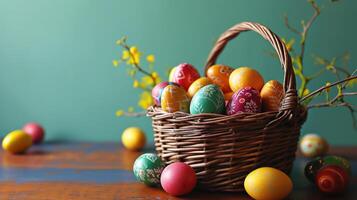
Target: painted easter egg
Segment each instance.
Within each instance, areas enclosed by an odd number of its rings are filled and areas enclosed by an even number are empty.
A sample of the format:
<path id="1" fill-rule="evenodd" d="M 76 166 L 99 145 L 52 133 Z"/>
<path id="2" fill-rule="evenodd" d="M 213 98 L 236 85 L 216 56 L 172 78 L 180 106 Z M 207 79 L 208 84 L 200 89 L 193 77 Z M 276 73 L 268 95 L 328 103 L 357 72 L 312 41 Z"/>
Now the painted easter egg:
<path id="1" fill-rule="evenodd" d="M 342 157 L 338 156 L 331 156 L 333 155 L 330 156 L 318 157 L 311 161 L 307 162 L 306 166 L 305 167 L 304 173 L 306 177 L 310 182 L 314 183 L 315 181 L 316 175 L 319 169 L 320 169 L 324 166 L 329 165 L 334 165 L 342 167 L 349 175 L 351 172 L 351 167 L 350 162 L 346 159 Z"/>
<path id="2" fill-rule="evenodd" d="M 159 106 L 161 105 L 161 96 L 164 88 L 168 85 L 177 85 L 177 86 L 179 85 L 173 82 L 162 82 L 158 84 L 152 89 L 152 96 L 156 105 Z"/>
<path id="3" fill-rule="evenodd" d="M 316 134 L 307 134 L 301 139 L 299 147 L 302 154 L 307 157 L 314 157 L 321 156 L 327 153 L 329 146 L 325 139 L 324 139 L 320 136 Z"/>
<path id="4" fill-rule="evenodd" d="M 152 186 L 156 186 L 160 184 L 160 177 L 165 165 L 157 155 L 152 153 L 145 153 L 138 157 L 135 161 L 133 167 L 133 172 L 137 180 L 147 185 Z"/>
<path id="5" fill-rule="evenodd" d="M 237 92 L 233 94 L 233 95 L 230 101 L 228 102 L 227 107 L 227 114 L 229 115 L 233 115 L 239 113 L 257 113 L 261 111 L 261 99 L 258 91 L 255 89 L 251 87 L 245 87 Z"/>
<path id="6" fill-rule="evenodd" d="M 140 150 L 144 147 L 146 142 L 146 138 L 145 134 L 140 128 L 136 127 L 128 127 L 130 128 L 126 128 L 122 134 L 121 138 L 123 146 L 127 149 L 130 150 L 136 151 Z"/>
<path id="7" fill-rule="evenodd" d="M 307 163 L 304 170 L 304 174 L 307 179 L 312 183 L 316 183 L 315 182 L 316 175 L 318 171 L 323 165 L 323 159 L 320 157 L 317 158 L 311 161 L 307 162 Z"/>
<path id="8" fill-rule="evenodd" d="M 182 162 L 176 162 L 167 166 L 163 171 L 161 175 L 161 185 L 164 190 L 171 195 L 176 196 L 178 196 L 190 193 L 194 188 L 196 186 L 197 180 L 196 175 L 193 169 L 188 165 Z"/>
<path id="9" fill-rule="evenodd" d="M 326 165 L 319 170 L 316 176 L 316 184 L 321 192 L 322 192 L 330 194 L 338 193 L 342 192 L 347 188 L 349 180 L 349 176 L 347 172 L 341 167 L 336 165 Z"/>
<path id="10" fill-rule="evenodd" d="M 5 136 L 2 142 L 2 146 L 5 151 L 15 154 L 24 153 L 32 144 L 32 137 L 28 134 L 26 133 L 22 130 L 14 130 Z"/>
<path id="11" fill-rule="evenodd" d="M 161 106 L 164 111 L 172 113 L 175 112 L 180 111 L 189 113 L 190 98 L 187 96 L 186 92 L 182 87 L 174 85 L 169 85 L 164 88 L 164 89 L 161 96 Z"/>
<path id="12" fill-rule="evenodd" d="M 31 122 L 33 123 L 28 123 L 24 126 L 22 130 L 26 133 L 30 135 L 32 138 L 33 145 L 34 144 L 38 144 L 42 142 L 44 138 L 45 132 L 41 125 L 37 123 L 35 123 Z"/>
<path id="13" fill-rule="evenodd" d="M 199 72 L 191 65 L 187 63 L 184 63 L 177 66 L 173 74 L 173 79 L 172 81 L 179 84 L 180 85 L 187 91 L 189 87 L 196 79 L 200 78 Z"/>
<path id="14" fill-rule="evenodd" d="M 292 190 L 293 184 L 290 178 L 283 172 L 277 169 L 269 167 L 261 167 L 249 173 L 246 177 L 244 181 L 244 187 L 246 192 L 253 198 L 258 200 L 273 199 L 283 199 L 287 197 Z"/>
<path id="15" fill-rule="evenodd" d="M 222 65 L 214 65 L 210 67 L 209 67 L 207 71 L 206 76 L 215 84 L 219 86 L 224 93 L 231 92 L 231 89 L 229 85 L 229 77 L 232 72 L 234 69 L 228 66 Z"/>
<path id="16" fill-rule="evenodd" d="M 175 71 L 177 68 L 178 67 L 175 67 L 171 68 L 171 69 L 169 73 L 169 82 L 173 82 L 173 79 Z"/>
<path id="17" fill-rule="evenodd" d="M 252 87 L 257 90 L 260 91 L 264 84 L 264 80 L 263 78 L 258 71 L 248 67 L 242 67 L 235 69 L 230 75 L 229 79 L 229 83 L 230 87 L 233 92 L 236 92 L 243 88 L 248 87 Z"/>
<path id="18" fill-rule="evenodd" d="M 265 84 L 261 90 L 260 94 L 262 101 L 262 110 L 265 111 L 278 111 L 280 107 L 280 104 L 284 95 L 283 85 L 279 82 L 275 80 L 270 80 Z"/>
<path id="19" fill-rule="evenodd" d="M 198 79 L 193 82 L 190 86 L 187 93 L 190 98 L 192 98 L 196 92 L 202 88 L 203 87 L 207 85 L 212 84 L 212 82 L 206 77 L 202 77 Z"/>
<path id="20" fill-rule="evenodd" d="M 225 111 L 225 102 L 223 93 L 219 87 L 215 84 L 212 84 L 205 86 L 202 88 L 193 96 L 190 107 L 190 114 L 208 113 L 212 113 L 223 114 Z"/>

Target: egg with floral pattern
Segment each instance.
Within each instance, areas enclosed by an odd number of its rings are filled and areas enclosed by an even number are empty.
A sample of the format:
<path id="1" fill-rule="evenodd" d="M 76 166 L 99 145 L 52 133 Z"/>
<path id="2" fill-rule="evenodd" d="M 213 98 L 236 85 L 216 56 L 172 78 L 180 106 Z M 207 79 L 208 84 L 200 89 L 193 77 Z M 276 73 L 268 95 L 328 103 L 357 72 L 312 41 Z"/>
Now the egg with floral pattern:
<path id="1" fill-rule="evenodd" d="M 152 186 L 156 186 L 160 184 L 160 177 L 163 170 L 165 166 L 163 162 L 161 160 L 156 154 L 150 153 L 145 153 L 138 157 L 135 161 L 133 167 L 133 172 L 137 180 L 147 185 Z"/>
<path id="2" fill-rule="evenodd" d="M 185 112 L 189 113 L 190 99 L 187 95 L 185 90 L 180 86 L 174 85 L 167 85 L 164 89 L 161 96 L 161 107 L 164 111 L 172 113 L 178 111 Z"/>
<path id="3" fill-rule="evenodd" d="M 241 89 L 233 94 L 230 101 L 228 102 L 227 107 L 227 113 L 228 115 L 232 115 L 240 113 L 257 113 L 261 111 L 261 105 L 262 103 L 258 90 L 255 89 L 251 87 L 246 87 L 242 89 Z"/>
<path id="4" fill-rule="evenodd" d="M 206 75 L 213 83 L 218 85 L 224 93 L 231 92 L 231 89 L 229 83 L 229 77 L 232 72 L 234 69 L 230 67 L 225 65 L 221 65 L 217 64 L 218 65 L 214 65 L 208 68 Z"/>
<path id="5" fill-rule="evenodd" d="M 158 84 L 152 89 L 152 96 L 154 100 L 155 105 L 160 106 L 161 104 L 161 96 L 164 89 L 167 85 L 174 85 L 178 86 L 179 85 L 173 82 L 162 82 Z"/>
<path id="6" fill-rule="evenodd" d="M 212 84 L 212 82 L 206 77 L 202 77 L 198 79 L 193 82 L 190 86 L 187 93 L 190 98 L 192 98 L 196 92 L 200 90 L 203 87 L 207 85 Z"/>
<path id="7" fill-rule="evenodd" d="M 205 86 L 202 88 L 193 96 L 190 107 L 190 114 L 208 113 L 212 113 L 223 114 L 225 111 L 225 104 L 224 95 L 220 88 L 216 85 L 212 84 Z"/>
<path id="8" fill-rule="evenodd" d="M 320 136 L 316 134 L 306 134 L 301 140 L 299 145 L 301 153 L 306 157 L 314 157 L 321 156 L 327 153 L 329 147 L 328 144 L 325 139 Z"/>
<path id="9" fill-rule="evenodd" d="M 180 85 L 187 91 L 191 84 L 200 77 L 199 73 L 192 65 L 187 63 L 183 63 L 183 64 L 178 65 L 173 73 L 173 79 L 172 81 Z"/>

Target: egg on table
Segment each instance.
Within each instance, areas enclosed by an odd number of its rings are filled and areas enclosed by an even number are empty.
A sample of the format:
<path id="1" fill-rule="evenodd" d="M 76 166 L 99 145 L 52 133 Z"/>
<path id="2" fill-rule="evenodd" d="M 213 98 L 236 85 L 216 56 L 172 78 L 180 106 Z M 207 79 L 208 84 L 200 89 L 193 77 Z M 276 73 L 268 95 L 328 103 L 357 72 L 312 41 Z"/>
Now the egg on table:
<path id="1" fill-rule="evenodd" d="M 261 167 L 249 173 L 246 177 L 244 181 L 244 187 L 246 191 L 249 195 L 255 199 L 259 200 L 272 199 L 277 199 L 277 200 L 286 198 L 292 190 L 293 184 L 290 178 L 283 172 L 277 169 L 270 167 Z"/>
<path id="2" fill-rule="evenodd" d="M 203 87 L 207 85 L 212 84 L 212 82 L 206 77 L 202 77 L 198 79 L 193 82 L 190 86 L 187 93 L 190 98 L 192 98 L 196 92 L 200 90 Z"/>
<path id="3" fill-rule="evenodd" d="M 231 89 L 229 85 L 229 77 L 232 72 L 234 69 L 228 66 L 222 65 L 217 65 L 214 65 L 208 68 L 206 75 L 213 83 L 219 86 L 224 93 L 231 92 Z"/>
<path id="4" fill-rule="evenodd" d="M 180 85 L 187 91 L 189 87 L 193 82 L 199 78 L 200 78 L 199 72 L 190 64 L 186 63 L 185 63 L 178 65 L 175 69 L 174 74 L 173 72 L 173 77 L 172 81 Z"/>
<path id="5" fill-rule="evenodd" d="M 242 89 L 241 89 L 237 92 L 233 94 L 230 101 L 228 102 L 227 107 L 227 115 L 233 115 L 239 113 L 257 113 L 261 111 L 261 99 L 258 91 L 255 89 L 251 87 L 246 87 Z"/>
<path id="6" fill-rule="evenodd" d="M 34 122 L 31 122 L 31 123 L 24 124 L 26 125 L 21 129 L 26 133 L 29 134 L 32 138 L 33 145 L 34 144 L 38 144 L 42 142 L 44 140 L 45 132 L 44 128 L 39 124 Z"/>
<path id="7" fill-rule="evenodd" d="M 323 166 L 330 165 L 334 165 L 339 166 L 344 169 L 349 175 L 351 172 L 351 167 L 350 162 L 346 159 L 342 157 L 338 156 L 334 156 L 332 155 L 330 156 L 318 157 L 306 163 L 306 165 L 304 171 L 305 176 L 310 182 L 315 183 L 316 176 L 318 172 Z"/>
<path id="8" fill-rule="evenodd" d="M 180 86 L 174 85 L 169 85 L 164 88 L 164 89 L 161 96 L 161 107 L 164 111 L 172 113 L 175 112 L 179 111 L 184 112 L 189 112 L 190 103 L 190 99 L 187 95 L 185 90 Z"/>
<path id="9" fill-rule="evenodd" d="M 161 160 L 156 154 L 150 153 L 145 153 L 138 157 L 135 161 L 133 167 L 133 172 L 136 178 L 141 182 L 147 185 L 152 186 L 156 186 L 160 184 L 160 177 L 163 170 L 165 166 L 163 162 Z"/>
<path id="10" fill-rule="evenodd" d="M 32 137 L 28 134 L 26 133 L 22 130 L 14 130 L 5 136 L 2 142 L 2 146 L 5 151 L 15 154 L 24 153 L 32 144 Z"/>
<path id="11" fill-rule="evenodd" d="M 284 95 L 283 85 L 279 82 L 275 80 L 270 80 L 265 84 L 261 90 L 260 94 L 262 101 L 262 110 L 265 111 L 278 111 L 280 107 L 280 104 Z"/>
<path id="12" fill-rule="evenodd" d="M 145 146 L 146 142 L 146 137 L 144 131 L 137 127 L 129 127 L 124 130 L 121 137 L 122 143 L 125 148 L 129 150 L 136 151 L 140 150 Z"/>
<path id="13" fill-rule="evenodd" d="M 329 146 L 326 140 L 320 136 L 316 134 L 306 134 L 301 140 L 299 145 L 301 153 L 306 157 L 314 157 L 321 156 L 327 153 Z"/>
<path id="14" fill-rule="evenodd" d="M 196 175 L 193 169 L 188 165 L 182 162 L 176 162 L 169 165 L 162 171 L 161 178 L 161 185 L 164 190 L 168 193 L 174 196 L 178 196 L 190 193 L 194 188 L 196 186 L 197 180 Z"/>
<path id="15" fill-rule="evenodd" d="M 152 96 L 154 100 L 155 105 L 160 106 L 161 104 L 161 96 L 164 89 L 167 85 L 175 85 L 179 86 L 176 83 L 172 82 L 162 82 L 158 84 L 152 89 Z"/>
<path id="16" fill-rule="evenodd" d="M 316 184 L 320 191 L 325 193 L 332 194 L 339 193 L 343 192 L 347 188 L 349 180 L 349 176 L 347 172 L 341 167 L 336 165 L 326 165 L 319 170 L 316 176 Z"/>
<path id="17" fill-rule="evenodd" d="M 229 83 L 230 87 L 233 92 L 236 92 L 243 88 L 248 87 L 252 87 L 258 91 L 260 91 L 264 84 L 264 80 L 263 78 L 258 71 L 248 67 L 241 67 L 236 69 L 230 74 L 229 79 Z"/>
<path id="18" fill-rule="evenodd" d="M 198 91 L 193 97 L 191 101 L 190 108 L 190 113 L 193 114 L 208 113 L 212 113 L 223 114 L 225 111 L 225 102 L 223 93 L 220 88 L 216 85 L 215 84 L 211 84 L 206 86 L 205 86 Z"/>

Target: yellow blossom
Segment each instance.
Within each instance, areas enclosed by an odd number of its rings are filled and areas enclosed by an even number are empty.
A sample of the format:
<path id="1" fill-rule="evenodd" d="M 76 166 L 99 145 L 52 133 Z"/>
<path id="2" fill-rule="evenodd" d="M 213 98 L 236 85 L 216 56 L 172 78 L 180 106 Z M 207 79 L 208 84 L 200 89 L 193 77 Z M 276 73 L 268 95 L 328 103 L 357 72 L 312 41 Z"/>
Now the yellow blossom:
<path id="1" fill-rule="evenodd" d="M 152 72 L 152 74 L 151 74 L 153 78 L 157 78 L 158 77 L 158 73 L 156 72 Z"/>
<path id="2" fill-rule="evenodd" d="M 352 79 L 348 81 L 347 86 L 353 88 L 356 83 L 357 85 L 357 78 L 353 79 Z"/>
<path id="3" fill-rule="evenodd" d="M 305 89 L 303 93 L 303 96 L 305 96 L 309 94 L 310 92 L 310 90 L 306 88 Z"/>
<path id="4" fill-rule="evenodd" d="M 124 111 L 122 110 L 117 110 L 115 114 L 117 115 L 115 116 L 119 116 L 118 117 L 123 115 L 124 113 Z"/>
<path id="5" fill-rule="evenodd" d="M 134 80 L 133 85 L 134 88 L 136 88 L 140 85 L 139 84 L 138 80 Z"/>
<path id="6" fill-rule="evenodd" d="M 125 60 L 129 59 L 130 56 L 129 51 L 125 50 L 122 52 L 122 59 Z"/>
<path id="7" fill-rule="evenodd" d="M 117 60 L 113 60 L 112 63 L 114 67 L 117 67 L 119 65 L 119 61 Z"/>
<path id="8" fill-rule="evenodd" d="M 153 79 L 149 76 L 145 76 L 141 78 L 141 81 L 140 86 L 143 88 L 147 88 L 148 86 L 152 86 L 153 84 Z"/>
<path id="9" fill-rule="evenodd" d="M 137 54 L 138 52 L 138 48 L 136 46 L 132 46 L 131 48 L 130 46 L 130 52 L 133 54 Z"/>
<path id="10" fill-rule="evenodd" d="M 146 59 L 149 63 L 154 63 L 155 61 L 155 56 L 152 54 L 151 54 L 147 56 Z"/>
<path id="11" fill-rule="evenodd" d="M 330 86 L 331 84 L 332 83 L 328 82 L 324 85 L 326 86 Z M 325 89 L 327 90 L 325 91 L 330 92 L 331 90 L 331 88 L 329 87 Z"/>
<path id="12" fill-rule="evenodd" d="M 153 100 L 150 93 L 146 91 L 145 91 L 141 93 L 139 102 L 138 103 L 138 104 L 141 108 L 146 109 L 153 104 Z"/>

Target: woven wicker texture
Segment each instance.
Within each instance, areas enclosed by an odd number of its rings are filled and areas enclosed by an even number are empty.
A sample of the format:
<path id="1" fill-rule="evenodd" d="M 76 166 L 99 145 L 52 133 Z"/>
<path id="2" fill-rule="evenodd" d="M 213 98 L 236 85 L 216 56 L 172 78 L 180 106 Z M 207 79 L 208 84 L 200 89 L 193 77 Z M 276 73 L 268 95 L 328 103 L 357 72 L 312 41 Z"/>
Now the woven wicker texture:
<path id="1" fill-rule="evenodd" d="M 181 112 L 169 113 L 162 111 L 160 107 L 150 107 L 147 113 L 152 119 L 152 123 L 154 134 L 155 147 L 158 154 L 166 164 L 180 161 L 189 164 L 196 172 L 200 187 L 207 190 L 238 192 L 244 191 L 243 183 L 247 174 L 258 167 L 269 166 L 277 168 L 289 173 L 293 163 L 301 126 L 306 118 L 306 110 L 298 104 L 295 79 L 290 56 L 284 44 L 279 37 L 267 28 L 257 23 L 243 22 L 232 27 L 222 34 L 215 44 L 207 60 L 205 71 L 214 64 L 227 43 L 244 31 L 256 31 L 273 46 L 280 60 L 284 73 L 284 88 L 285 94 L 278 112 L 250 113 L 238 114 L 229 116 L 218 114 L 197 114 L 193 115 Z"/>

